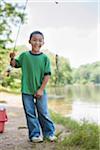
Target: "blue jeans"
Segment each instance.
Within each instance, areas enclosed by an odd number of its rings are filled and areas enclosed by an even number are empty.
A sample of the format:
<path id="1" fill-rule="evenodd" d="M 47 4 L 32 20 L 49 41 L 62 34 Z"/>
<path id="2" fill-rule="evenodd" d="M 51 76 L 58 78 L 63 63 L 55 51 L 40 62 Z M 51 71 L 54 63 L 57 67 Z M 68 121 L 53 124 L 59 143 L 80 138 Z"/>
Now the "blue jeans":
<path id="1" fill-rule="evenodd" d="M 22 93 L 22 100 L 24 108 L 24 109 L 26 116 L 27 124 L 29 131 L 29 138 L 31 141 L 31 138 L 35 136 L 35 137 L 40 136 L 40 132 L 42 129 L 42 133 L 44 137 L 46 137 L 54 135 L 55 129 L 54 125 L 51 119 L 50 118 L 48 111 L 48 108 L 47 103 L 48 99 L 47 94 L 44 94 L 41 98 L 36 100 L 36 102 L 34 102 L 34 97 L 33 95 L 25 94 Z"/>

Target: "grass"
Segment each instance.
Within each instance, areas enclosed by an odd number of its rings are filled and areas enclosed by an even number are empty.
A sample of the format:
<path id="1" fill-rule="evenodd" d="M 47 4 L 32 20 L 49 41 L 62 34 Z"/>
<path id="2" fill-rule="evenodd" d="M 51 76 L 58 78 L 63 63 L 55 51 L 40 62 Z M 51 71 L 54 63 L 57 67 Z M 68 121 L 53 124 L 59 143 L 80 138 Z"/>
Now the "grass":
<path id="1" fill-rule="evenodd" d="M 60 124 L 61 124 L 66 127 L 66 128 L 70 130 L 70 134 L 65 137 L 64 140 L 59 143 L 58 141 L 57 144 L 57 150 L 62 150 L 60 149 L 65 150 L 65 149 L 72 150 L 99 150 L 99 140 L 100 128 L 97 124 L 93 123 L 90 123 L 86 121 L 84 121 L 80 123 L 76 122 L 77 121 L 72 120 L 69 118 L 62 117 L 61 115 L 51 112 L 51 115 L 55 123 Z"/>

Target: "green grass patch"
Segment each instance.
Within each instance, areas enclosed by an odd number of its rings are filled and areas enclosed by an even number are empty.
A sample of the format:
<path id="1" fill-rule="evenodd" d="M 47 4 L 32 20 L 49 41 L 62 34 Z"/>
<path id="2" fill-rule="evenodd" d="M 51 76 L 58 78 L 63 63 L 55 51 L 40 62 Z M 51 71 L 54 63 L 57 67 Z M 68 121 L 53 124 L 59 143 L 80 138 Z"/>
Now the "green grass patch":
<path id="1" fill-rule="evenodd" d="M 70 130 L 70 134 L 65 137 L 63 141 L 62 140 L 60 144 L 59 142 L 56 144 L 60 146 L 57 146 L 57 149 L 61 149 L 68 148 L 66 149 L 71 150 L 75 148 L 75 150 L 79 149 L 80 150 L 99 150 L 99 140 L 100 128 L 97 124 L 93 123 L 89 123 L 89 122 L 83 120 L 83 122 L 79 122 L 81 123 L 75 121 L 70 118 L 66 118 L 61 116 L 61 115 L 51 112 L 51 116 L 53 119 L 55 123 L 60 124 L 61 124 Z"/>

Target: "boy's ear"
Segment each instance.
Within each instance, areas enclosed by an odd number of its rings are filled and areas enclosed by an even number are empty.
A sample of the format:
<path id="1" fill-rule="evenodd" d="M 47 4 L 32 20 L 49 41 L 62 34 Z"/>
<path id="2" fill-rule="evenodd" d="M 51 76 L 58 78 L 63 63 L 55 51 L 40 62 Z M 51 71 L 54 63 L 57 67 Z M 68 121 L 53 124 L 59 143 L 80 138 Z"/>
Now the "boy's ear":
<path id="1" fill-rule="evenodd" d="M 31 44 L 31 40 L 29 40 L 30 45 Z"/>

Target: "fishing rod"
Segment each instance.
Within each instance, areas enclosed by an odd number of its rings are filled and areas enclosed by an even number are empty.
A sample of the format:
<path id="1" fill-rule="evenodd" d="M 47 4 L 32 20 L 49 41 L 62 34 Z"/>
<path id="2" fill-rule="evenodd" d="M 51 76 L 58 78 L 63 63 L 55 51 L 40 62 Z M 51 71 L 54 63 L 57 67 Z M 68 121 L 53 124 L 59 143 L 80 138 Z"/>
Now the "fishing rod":
<path id="1" fill-rule="evenodd" d="M 22 24 L 22 20 L 21 20 L 19 25 L 16 37 L 14 44 L 13 51 L 10 55 L 11 60 L 13 60 L 15 56 L 16 45 L 17 43 L 18 38 L 20 31 L 21 26 Z M 9 65 L 6 71 L 6 76 L 9 76 L 13 68 L 11 65 Z M 23 15 L 25 11 L 27 6 L 28 0 L 26 0 L 23 10 L 23 14 L 22 12 Z"/>

